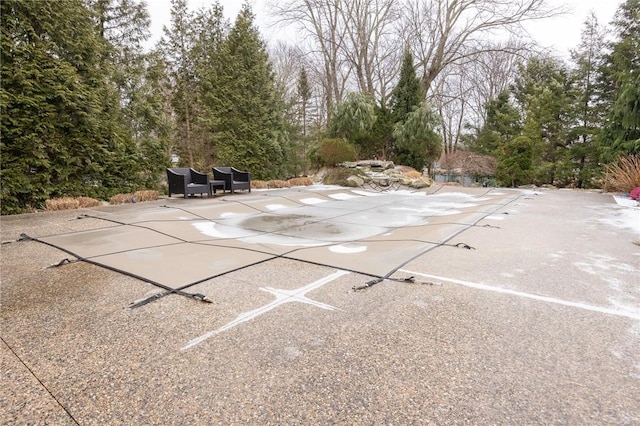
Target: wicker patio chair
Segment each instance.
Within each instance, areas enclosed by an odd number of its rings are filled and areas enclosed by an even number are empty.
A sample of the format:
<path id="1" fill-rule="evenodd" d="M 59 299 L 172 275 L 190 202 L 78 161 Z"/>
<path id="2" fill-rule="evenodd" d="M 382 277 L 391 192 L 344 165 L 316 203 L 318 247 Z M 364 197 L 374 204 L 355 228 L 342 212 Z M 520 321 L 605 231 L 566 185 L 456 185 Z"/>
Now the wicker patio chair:
<path id="1" fill-rule="evenodd" d="M 251 178 L 249 172 L 237 170 L 233 167 L 214 167 L 212 168 L 215 181 L 216 180 L 223 180 L 225 183 L 225 191 L 227 190 L 233 193 L 237 190 L 247 190 L 251 193 Z"/>
<path id="2" fill-rule="evenodd" d="M 173 194 L 184 194 L 184 198 L 186 198 L 190 195 L 199 194 L 206 194 L 210 197 L 212 193 L 208 175 L 199 172 L 191 168 L 167 168 L 167 176 L 169 197 Z"/>

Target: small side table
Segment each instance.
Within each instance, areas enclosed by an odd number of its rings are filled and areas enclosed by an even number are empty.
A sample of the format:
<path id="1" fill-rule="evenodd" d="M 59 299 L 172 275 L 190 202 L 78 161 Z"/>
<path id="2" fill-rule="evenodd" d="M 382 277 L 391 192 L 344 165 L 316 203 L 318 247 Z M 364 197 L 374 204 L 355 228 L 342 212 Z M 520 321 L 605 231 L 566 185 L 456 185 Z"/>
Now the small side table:
<path id="1" fill-rule="evenodd" d="M 222 189 L 223 193 L 226 189 L 226 184 L 224 180 L 211 180 L 209 181 L 210 187 L 214 195 L 216 194 L 216 190 L 218 189 Z"/>

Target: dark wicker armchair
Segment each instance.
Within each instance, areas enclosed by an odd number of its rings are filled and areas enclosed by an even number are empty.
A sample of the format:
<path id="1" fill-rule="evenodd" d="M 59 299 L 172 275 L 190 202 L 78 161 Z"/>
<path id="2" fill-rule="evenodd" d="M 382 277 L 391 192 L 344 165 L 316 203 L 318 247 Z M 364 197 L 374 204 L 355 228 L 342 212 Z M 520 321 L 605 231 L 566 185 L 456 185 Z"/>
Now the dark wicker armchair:
<path id="1" fill-rule="evenodd" d="M 248 172 L 238 170 L 233 167 L 214 167 L 212 168 L 215 181 L 216 180 L 221 180 L 225 182 L 225 190 L 229 190 L 232 194 L 237 190 L 245 189 L 251 192 L 251 182 L 250 173 Z"/>
<path id="2" fill-rule="evenodd" d="M 169 197 L 173 194 L 184 194 L 184 198 L 186 198 L 190 195 L 199 194 L 206 194 L 210 197 L 212 193 L 208 175 L 199 172 L 191 168 L 167 168 L 167 175 Z"/>

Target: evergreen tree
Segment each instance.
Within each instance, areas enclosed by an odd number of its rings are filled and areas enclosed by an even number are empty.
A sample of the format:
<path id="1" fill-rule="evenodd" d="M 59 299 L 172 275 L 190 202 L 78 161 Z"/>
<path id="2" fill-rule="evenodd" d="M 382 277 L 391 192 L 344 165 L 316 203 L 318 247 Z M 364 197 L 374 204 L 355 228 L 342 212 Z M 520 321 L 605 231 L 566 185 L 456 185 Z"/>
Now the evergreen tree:
<path id="1" fill-rule="evenodd" d="M 2 213 L 15 213 L 25 209 L 41 207 L 47 198 L 64 195 L 85 195 L 105 198 L 118 190 L 133 187 L 137 176 L 126 169 L 127 158 L 135 157 L 135 150 L 123 142 L 122 125 L 117 95 L 109 85 L 100 69 L 104 46 L 92 22 L 90 13 L 80 0 L 61 0 L 57 2 L 41 2 L 9 0 L 0 3 L 0 11 L 2 26 L 2 48 L 0 102 L 2 142 Z"/>
<path id="2" fill-rule="evenodd" d="M 573 110 L 576 122 L 569 134 L 571 162 L 577 171 L 575 185 L 580 188 L 589 184 L 598 173 L 599 150 L 596 142 L 599 137 L 605 114 L 605 106 L 601 101 L 601 91 L 598 82 L 605 44 L 603 33 L 593 12 L 585 22 L 579 46 L 570 52 L 575 67 L 571 74 L 572 83 L 576 93 L 575 104 Z"/>
<path id="3" fill-rule="evenodd" d="M 145 72 L 131 104 L 136 106 L 131 115 L 131 130 L 140 153 L 140 166 L 144 187 L 149 188 L 157 187 L 159 178 L 165 177 L 165 167 L 170 167 L 173 127 L 173 123 L 169 98 L 170 88 L 170 82 L 168 78 L 167 68 L 160 51 L 155 51 L 145 57 Z"/>
<path id="4" fill-rule="evenodd" d="M 413 57 L 409 49 L 405 49 L 398 83 L 392 91 L 390 99 L 390 107 L 393 124 L 400 122 L 404 123 L 411 112 L 419 107 L 425 96 L 422 84 L 416 73 L 413 61 Z"/>
<path id="5" fill-rule="evenodd" d="M 501 185 L 514 187 L 531 182 L 532 178 L 532 166 L 533 148 L 535 141 L 525 134 L 522 134 L 503 144 L 500 148 L 500 153 L 496 170 L 496 178 Z"/>
<path id="6" fill-rule="evenodd" d="M 380 120 L 384 119 L 388 122 L 386 111 L 375 104 L 375 100 L 369 94 L 351 92 L 347 94 L 346 99 L 338 105 L 335 112 L 330 119 L 329 126 L 329 131 L 332 136 L 342 138 L 355 147 L 360 158 L 372 158 L 383 151 L 383 145 L 386 136 L 384 132 L 388 130 Z"/>
<path id="7" fill-rule="evenodd" d="M 304 67 L 301 67 L 299 75 L 297 85 L 297 94 L 300 101 L 300 118 L 302 125 L 302 134 L 305 138 L 307 134 L 307 116 L 308 104 L 312 94 L 307 75 L 306 71 Z"/>
<path id="8" fill-rule="evenodd" d="M 354 143 L 359 139 L 365 138 L 372 128 L 377 118 L 375 112 L 375 103 L 372 97 L 366 94 L 352 92 L 347 94 L 346 98 L 343 102 L 339 104 L 329 123 L 330 133 L 334 136 L 341 137 L 348 140 L 349 142 Z"/>
<path id="9" fill-rule="evenodd" d="M 509 91 L 505 90 L 499 94 L 497 98 L 489 101 L 486 106 L 486 118 L 484 124 L 473 141 L 469 143 L 469 150 L 485 155 L 490 155 L 497 158 L 500 154 L 501 147 L 518 135 L 522 132 L 521 116 L 517 108 L 511 103 Z"/>
<path id="10" fill-rule="evenodd" d="M 160 43 L 172 82 L 171 104 L 175 115 L 175 142 L 174 151 L 179 156 L 181 164 L 200 169 L 201 164 L 196 164 L 197 153 L 200 140 L 196 137 L 198 119 L 201 109 L 200 91 L 197 85 L 195 62 L 193 56 L 193 50 L 195 42 L 194 17 L 188 9 L 186 0 L 171 0 L 171 26 L 163 28 L 165 33 Z"/>
<path id="11" fill-rule="evenodd" d="M 217 3 L 208 9 L 201 9 L 196 12 L 192 22 L 193 44 L 189 53 L 190 59 L 193 63 L 193 72 L 192 83 L 197 93 L 190 96 L 193 101 L 191 110 L 193 118 L 193 122 L 191 128 L 196 166 L 200 169 L 205 170 L 216 163 L 216 156 L 215 143 L 216 137 L 215 128 L 209 124 L 217 118 L 211 116 L 206 100 L 210 93 L 216 90 L 217 86 L 224 83 L 217 80 L 219 67 L 225 60 L 222 53 L 225 40 L 230 30 L 228 21 L 224 19 L 223 8 Z"/>
<path id="12" fill-rule="evenodd" d="M 610 111 L 608 115 L 603 134 L 603 144 L 605 148 L 605 161 L 611 160 L 619 154 L 630 154 L 640 152 L 640 0 L 628 0 L 619 6 L 613 24 L 618 39 L 611 44 L 611 53 L 606 56 L 604 65 L 603 74 L 609 89 L 605 96 L 611 103 Z"/>
<path id="13" fill-rule="evenodd" d="M 145 3 L 134 0 L 86 0 L 87 5 L 92 14 L 98 32 L 105 45 L 102 64 L 103 72 L 109 73 L 110 79 L 119 92 L 123 105 L 128 105 L 131 101 L 144 69 L 144 57 L 142 43 L 150 37 L 150 19 Z"/>
<path id="14" fill-rule="evenodd" d="M 301 67 L 299 72 L 296 89 L 296 92 L 299 103 L 299 120 L 302 133 L 294 150 L 294 174 L 297 175 L 298 167 L 299 163 L 303 172 L 306 176 L 307 166 L 307 147 L 309 138 L 307 134 L 308 122 L 308 112 L 309 102 L 312 95 L 311 87 L 309 83 L 305 67 Z"/>
<path id="15" fill-rule="evenodd" d="M 255 179 L 269 179 L 280 178 L 286 173 L 285 161 L 289 143 L 283 130 L 283 101 L 278 95 L 274 76 L 269 61 L 265 46 L 253 21 L 254 17 L 249 6 L 244 4 L 228 36 L 222 44 L 218 64 L 215 75 L 201 76 L 213 82 L 204 96 L 207 109 L 206 120 L 213 134 L 213 146 L 215 162 L 221 165 L 230 165 L 250 171 Z"/>
<path id="16" fill-rule="evenodd" d="M 518 103 L 525 118 L 525 131 L 532 145 L 531 156 L 531 165 L 534 178 L 537 184 L 550 183 L 565 183 L 570 179 L 572 172 L 572 166 L 567 154 L 568 132 L 573 120 L 571 113 L 574 97 L 567 69 L 559 62 L 549 59 L 532 58 L 525 65 L 520 67 L 520 71 L 512 88 L 513 94 Z"/>
<path id="17" fill-rule="evenodd" d="M 375 122 L 368 136 L 368 140 L 360 144 L 367 149 L 363 149 L 362 154 L 365 158 L 372 158 L 379 157 L 383 159 L 389 159 L 394 147 L 394 142 L 393 135 L 394 125 L 391 111 L 387 108 L 376 104 L 374 112 L 376 117 Z"/>
<path id="18" fill-rule="evenodd" d="M 389 101 L 389 111 L 383 105 L 379 111 L 380 119 L 377 123 L 379 144 L 381 146 L 383 158 L 389 155 L 396 161 L 413 166 L 419 169 L 425 166 L 425 159 L 423 154 L 420 150 L 416 151 L 409 147 L 406 137 L 400 143 L 393 135 L 402 133 L 402 128 L 411 113 L 420 107 L 425 97 L 422 81 L 417 77 L 412 54 L 409 48 L 405 48 L 398 81 L 391 93 Z"/>
<path id="19" fill-rule="evenodd" d="M 142 177 L 144 186 L 150 188 L 156 187 L 164 169 L 169 163 L 169 132 L 170 126 L 169 115 L 164 112 L 164 94 L 161 90 L 159 81 L 165 78 L 158 70 L 158 66 L 163 67 L 156 53 L 144 54 L 142 43 L 149 38 L 150 19 L 145 3 L 139 0 L 86 0 L 98 32 L 103 42 L 105 49 L 102 57 L 101 68 L 113 89 L 119 98 L 121 127 L 118 131 L 122 144 L 129 153 L 125 161 L 120 160 L 115 166 L 124 172 L 127 168 L 131 173 Z"/>
<path id="20" fill-rule="evenodd" d="M 397 150 L 395 159 L 398 163 L 410 166 L 418 170 L 421 170 L 426 167 L 431 169 L 431 164 L 440 157 L 442 150 L 442 140 L 440 135 L 436 131 L 439 124 L 439 119 L 435 113 L 425 101 L 418 108 L 413 110 L 407 117 L 404 123 L 400 122 L 396 123 L 396 127 L 393 134 L 397 142 Z"/>

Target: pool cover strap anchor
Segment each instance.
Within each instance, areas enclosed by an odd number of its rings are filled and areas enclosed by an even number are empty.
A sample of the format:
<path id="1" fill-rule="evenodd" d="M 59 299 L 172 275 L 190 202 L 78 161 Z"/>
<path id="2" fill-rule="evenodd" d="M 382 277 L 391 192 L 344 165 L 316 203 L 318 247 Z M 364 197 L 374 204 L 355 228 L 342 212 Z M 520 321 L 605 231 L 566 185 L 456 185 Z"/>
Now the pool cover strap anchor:
<path id="1" fill-rule="evenodd" d="M 387 275 L 383 277 L 379 277 L 369 281 L 359 286 L 351 287 L 354 292 L 366 289 L 381 282 L 386 280 L 400 282 L 404 282 L 415 283 L 415 279 L 413 276 L 405 278 L 398 279 L 394 278 L 390 278 L 390 275 L 398 269 L 396 269 Z M 452 245 L 441 243 L 436 246 L 447 246 L 459 248 L 463 248 L 469 250 L 475 250 L 475 247 L 470 246 L 463 242 Z"/>
<path id="2" fill-rule="evenodd" d="M 202 294 L 198 293 L 192 293 L 184 292 L 180 290 L 175 290 L 173 291 L 169 291 L 157 294 L 137 302 L 132 302 L 129 308 L 132 309 L 138 308 L 170 294 L 176 294 L 197 300 L 206 303 L 213 303 L 213 301 Z"/>
<path id="3" fill-rule="evenodd" d="M 470 250 L 475 250 L 475 247 L 470 246 L 467 244 L 463 242 L 461 242 L 454 245 L 454 246 L 458 248 L 462 248 Z"/>
<path id="4" fill-rule="evenodd" d="M 352 291 L 358 291 L 363 290 L 381 282 L 386 280 L 399 282 L 410 283 L 415 283 L 415 276 L 411 276 L 406 278 L 400 278 L 380 277 L 369 281 L 360 286 L 356 286 L 352 287 Z"/>
<path id="5" fill-rule="evenodd" d="M 45 269 L 49 269 L 62 266 L 66 264 L 70 264 L 74 262 L 76 262 L 75 261 L 68 258 L 64 258 L 57 263 L 52 264 L 46 267 L 45 268 Z"/>

